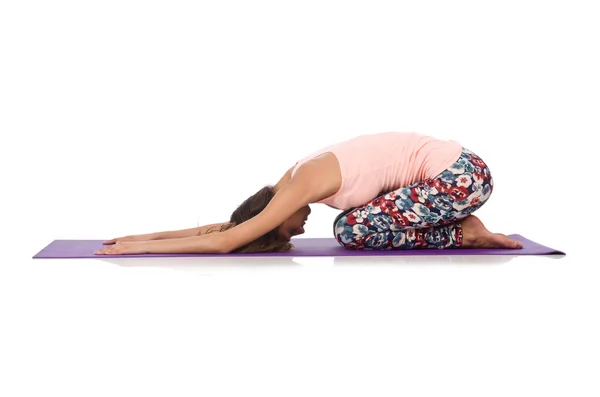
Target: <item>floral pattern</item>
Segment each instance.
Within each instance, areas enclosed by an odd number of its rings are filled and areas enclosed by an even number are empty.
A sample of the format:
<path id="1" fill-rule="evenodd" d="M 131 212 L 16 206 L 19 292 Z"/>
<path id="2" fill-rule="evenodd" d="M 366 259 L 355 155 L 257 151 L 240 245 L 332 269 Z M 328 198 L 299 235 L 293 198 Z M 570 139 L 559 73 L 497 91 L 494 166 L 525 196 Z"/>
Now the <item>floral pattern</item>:
<path id="1" fill-rule="evenodd" d="M 395 249 L 442 248 L 462 247 L 462 227 L 460 221 L 482 206 L 489 198 L 493 189 L 493 180 L 489 169 L 482 159 L 464 147 L 459 159 L 447 169 L 434 178 L 421 181 L 381 195 L 362 206 L 354 208 L 338 215 L 334 223 L 334 235 L 339 244 L 349 249 L 390 250 Z"/>

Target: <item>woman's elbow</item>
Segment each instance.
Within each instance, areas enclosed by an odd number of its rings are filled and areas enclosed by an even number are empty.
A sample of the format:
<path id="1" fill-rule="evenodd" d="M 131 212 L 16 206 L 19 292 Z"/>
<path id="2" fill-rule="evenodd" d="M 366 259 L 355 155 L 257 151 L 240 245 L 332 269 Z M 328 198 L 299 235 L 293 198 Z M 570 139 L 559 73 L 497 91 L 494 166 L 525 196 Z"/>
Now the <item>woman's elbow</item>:
<path id="1" fill-rule="evenodd" d="M 219 233 L 219 236 L 215 235 L 218 239 L 217 244 L 215 244 L 215 249 L 216 253 L 223 254 L 229 254 L 233 252 L 237 247 L 236 246 L 232 244 L 232 239 L 227 237 L 229 237 L 229 236 L 223 232 L 224 233 Z"/>
<path id="2" fill-rule="evenodd" d="M 217 253 L 220 254 L 229 254 L 233 252 L 234 250 L 235 249 L 228 246 L 224 245 L 219 247 L 218 248 Z"/>

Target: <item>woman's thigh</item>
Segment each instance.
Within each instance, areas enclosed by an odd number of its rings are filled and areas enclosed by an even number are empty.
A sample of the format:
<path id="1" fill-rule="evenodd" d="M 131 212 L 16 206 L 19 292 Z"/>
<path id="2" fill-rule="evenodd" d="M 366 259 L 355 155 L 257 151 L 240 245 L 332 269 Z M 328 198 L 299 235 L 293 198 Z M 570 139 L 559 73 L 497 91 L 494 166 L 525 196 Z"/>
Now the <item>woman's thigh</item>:
<path id="1" fill-rule="evenodd" d="M 339 239 L 344 235 L 344 240 L 358 238 L 367 234 L 387 231 L 396 232 L 412 228 L 426 228 L 445 225 L 462 219 L 478 209 L 488 200 L 493 189 L 493 181 L 489 168 L 478 155 L 464 148 L 459 159 L 447 169 L 434 178 L 424 180 L 381 195 L 363 205 L 339 214 L 334 221 L 334 236 Z"/>

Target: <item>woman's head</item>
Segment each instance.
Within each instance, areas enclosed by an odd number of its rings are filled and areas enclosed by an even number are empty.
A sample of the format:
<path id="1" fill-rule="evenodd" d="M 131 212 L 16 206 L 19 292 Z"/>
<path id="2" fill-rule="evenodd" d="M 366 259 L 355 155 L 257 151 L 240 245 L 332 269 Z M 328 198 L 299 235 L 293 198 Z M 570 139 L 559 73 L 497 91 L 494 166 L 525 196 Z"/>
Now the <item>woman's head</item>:
<path id="1" fill-rule="evenodd" d="M 309 205 L 301 208 L 293 214 L 280 225 L 257 239 L 244 246 L 239 248 L 234 251 L 239 253 L 246 252 L 270 252 L 289 251 L 294 247 L 289 242 L 291 237 L 304 233 L 304 224 L 311 211 Z M 229 222 L 221 227 L 220 231 L 224 231 L 249 220 L 260 213 L 269 203 L 276 194 L 272 186 L 266 186 L 245 200 L 231 215 Z"/>

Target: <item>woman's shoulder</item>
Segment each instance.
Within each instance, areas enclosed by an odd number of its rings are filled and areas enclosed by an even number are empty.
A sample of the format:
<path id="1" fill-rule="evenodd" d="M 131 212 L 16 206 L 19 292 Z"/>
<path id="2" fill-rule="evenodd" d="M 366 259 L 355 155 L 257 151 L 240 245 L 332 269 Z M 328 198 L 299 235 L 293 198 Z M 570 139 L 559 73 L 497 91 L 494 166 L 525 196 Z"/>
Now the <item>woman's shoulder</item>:
<path id="1" fill-rule="evenodd" d="M 275 192 L 293 181 L 303 185 L 321 198 L 327 197 L 339 190 L 342 180 L 340 166 L 336 156 L 331 152 L 324 152 L 314 157 L 302 162 L 298 162 L 288 169 L 275 186 Z M 297 171 L 302 170 L 302 172 Z"/>

